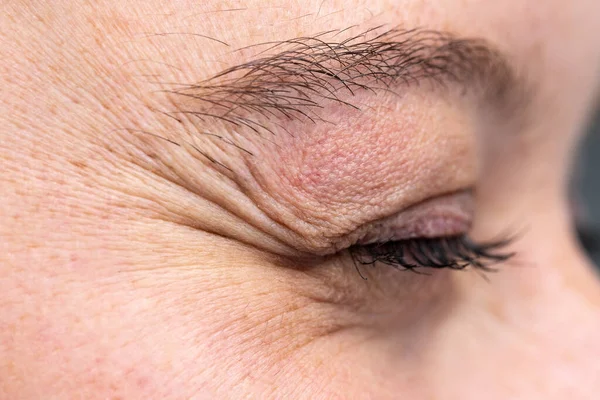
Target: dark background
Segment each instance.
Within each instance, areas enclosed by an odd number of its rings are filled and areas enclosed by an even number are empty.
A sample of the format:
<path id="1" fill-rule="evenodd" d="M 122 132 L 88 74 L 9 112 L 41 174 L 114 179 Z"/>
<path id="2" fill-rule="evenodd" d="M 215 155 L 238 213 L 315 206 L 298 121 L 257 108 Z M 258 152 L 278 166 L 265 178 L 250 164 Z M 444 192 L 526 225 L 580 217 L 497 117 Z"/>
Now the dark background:
<path id="1" fill-rule="evenodd" d="M 578 225 L 581 239 L 600 271 L 600 112 L 598 112 L 595 119 L 591 125 L 587 136 L 582 143 L 580 148 L 578 157 L 574 183 L 575 199 L 580 202 L 581 207 L 577 207 L 579 216 L 578 221 Z"/>

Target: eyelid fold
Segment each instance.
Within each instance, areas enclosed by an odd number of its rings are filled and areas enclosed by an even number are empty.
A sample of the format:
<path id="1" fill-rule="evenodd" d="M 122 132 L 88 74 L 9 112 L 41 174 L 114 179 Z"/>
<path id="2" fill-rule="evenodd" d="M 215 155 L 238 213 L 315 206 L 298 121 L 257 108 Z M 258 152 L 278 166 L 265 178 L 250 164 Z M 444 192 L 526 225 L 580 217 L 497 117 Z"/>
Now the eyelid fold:
<path id="1" fill-rule="evenodd" d="M 394 214 L 363 225 L 344 237 L 341 241 L 347 247 L 354 245 L 365 245 L 376 243 L 405 240 L 413 238 L 425 238 L 448 237 L 466 234 L 471 226 L 474 210 L 472 191 L 467 189 L 429 199 L 409 207 Z"/>

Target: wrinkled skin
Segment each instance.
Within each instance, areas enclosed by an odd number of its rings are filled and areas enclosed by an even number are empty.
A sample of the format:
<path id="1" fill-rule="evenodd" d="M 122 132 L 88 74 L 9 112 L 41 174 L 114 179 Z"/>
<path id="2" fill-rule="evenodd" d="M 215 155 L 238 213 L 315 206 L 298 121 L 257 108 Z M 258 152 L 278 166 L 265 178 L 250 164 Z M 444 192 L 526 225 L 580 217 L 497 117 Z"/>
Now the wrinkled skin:
<path id="1" fill-rule="evenodd" d="M 593 108 L 600 75 L 600 3 L 594 0 L 526 2 L 433 1 L 220 1 L 34 2 L 3 1 L 0 14 L 0 179 L 0 399 L 368 398 L 445 399 L 591 399 L 600 391 L 600 284 L 574 238 L 566 191 L 577 141 Z M 258 50 L 231 51 L 249 45 L 299 37 L 352 26 L 356 34 L 381 24 L 444 30 L 462 37 L 482 38 L 501 51 L 533 88 L 525 122 L 480 133 L 479 147 L 473 144 L 475 106 L 441 98 L 432 90 L 410 88 L 396 109 L 376 95 L 358 99 L 373 108 L 360 114 L 338 105 L 328 106 L 338 125 L 306 136 L 275 134 L 272 143 L 247 134 L 245 145 L 255 151 L 249 158 L 201 137 L 248 184 L 243 187 L 224 177 L 223 170 L 186 146 L 176 146 L 142 131 L 183 142 L 198 136 L 200 122 L 180 123 L 160 112 L 183 106 L 163 92 L 170 82 L 197 82 L 256 55 Z M 476 271 L 438 271 L 424 276 L 381 266 L 363 268 L 364 281 L 343 255 L 329 256 L 323 234 L 336 235 L 356 221 L 367 221 L 366 208 L 381 216 L 437 194 L 476 186 L 472 236 L 485 239 L 512 229 L 519 233 L 510 250 L 518 254 L 484 279 Z M 225 134 L 229 127 L 215 123 L 209 130 Z M 318 215 L 318 230 L 306 215 Z"/>

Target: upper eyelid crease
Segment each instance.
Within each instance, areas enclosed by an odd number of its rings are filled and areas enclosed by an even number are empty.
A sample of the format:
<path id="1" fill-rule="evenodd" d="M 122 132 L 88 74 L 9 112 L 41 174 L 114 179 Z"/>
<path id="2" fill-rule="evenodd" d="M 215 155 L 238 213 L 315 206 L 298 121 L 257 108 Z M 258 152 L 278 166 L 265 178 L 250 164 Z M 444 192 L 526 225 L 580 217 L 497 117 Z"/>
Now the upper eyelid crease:
<path id="1" fill-rule="evenodd" d="M 361 90 L 375 93 L 379 91 L 393 91 L 398 86 L 413 86 L 425 81 L 443 86 L 458 85 L 462 91 L 476 93 L 484 103 L 502 111 L 508 108 L 512 111 L 518 100 L 520 105 L 526 85 L 517 75 L 505 57 L 484 41 L 477 39 L 461 39 L 449 33 L 417 29 L 412 30 L 392 29 L 369 38 L 379 27 L 341 41 L 325 41 L 328 32 L 314 36 L 264 44 L 269 47 L 260 53 L 258 58 L 226 69 L 197 84 L 181 85 L 176 89 L 165 91 L 175 95 L 192 99 L 194 109 L 175 112 L 197 115 L 200 120 L 218 119 L 228 124 L 246 125 L 249 118 L 261 117 L 269 120 L 280 118 L 288 120 L 305 119 L 311 122 L 324 121 L 317 112 L 325 101 L 332 101 L 352 107 L 359 108 L 344 98 Z M 253 130 L 266 130 L 264 125 L 257 122 Z M 279 51 L 271 55 L 263 55 L 275 50 Z"/>

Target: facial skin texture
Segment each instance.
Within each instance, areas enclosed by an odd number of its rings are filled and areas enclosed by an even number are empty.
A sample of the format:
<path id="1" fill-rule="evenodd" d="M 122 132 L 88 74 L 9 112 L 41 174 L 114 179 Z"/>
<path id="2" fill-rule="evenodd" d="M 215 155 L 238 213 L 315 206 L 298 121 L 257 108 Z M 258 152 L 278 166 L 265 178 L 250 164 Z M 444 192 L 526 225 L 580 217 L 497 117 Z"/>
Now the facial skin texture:
<path id="1" fill-rule="evenodd" d="M 275 1 L 253 1 L 3 2 L 0 14 L 0 149 L 2 193 L 0 204 L 0 399 L 197 399 L 225 398 L 590 399 L 600 390 L 600 284 L 574 239 L 565 191 L 576 144 L 594 104 L 600 69 L 600 5 L 596 0 L 559 1 Z M 337 42 L 382 25 L 409 29 L 420 27 L 483 40 L 502 54 L 529 90 L 527 100 L 503 121 L 485 111 L 476 95 L 429 85 L 393 87 L 395 94 L 361 92 L 342 98 L 361 109 L 326 101 L 320 115 L 333 122 L 330 128 L 301 119 L 281 123 L 272 135 L 175 112 L 199 109 L 199 102 L 181 95 L 181 86 L 201 82 L 228 68 L 258 58 L 264 48 L 246 46 L 310 36 L 337 28 L 325 39 Z M 520 234 L 509 250 L 519 255 L 484 279 L 475 271 L 439 271 L 423 276 L 382 266 L 363 266 L 364 281 L 346 255 L 334 252 L 351 244 L 353 230 L 422 203 L 424 200 L 474 190 L 471 236 L 485 240 L 515 228 Z"/>

